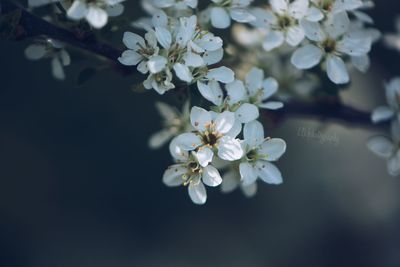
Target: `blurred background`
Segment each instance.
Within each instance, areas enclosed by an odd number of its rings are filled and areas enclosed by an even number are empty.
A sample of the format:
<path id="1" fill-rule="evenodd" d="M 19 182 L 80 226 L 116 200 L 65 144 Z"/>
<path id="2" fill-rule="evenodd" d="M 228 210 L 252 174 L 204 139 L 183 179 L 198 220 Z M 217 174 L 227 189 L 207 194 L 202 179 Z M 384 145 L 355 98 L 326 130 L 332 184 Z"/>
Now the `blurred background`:
<path id="1" fill-rule="evenodd" d="M 148 136 L 160 128 L 160 119 L 154 107 L 155 100 L 162 99 L 155 92 L 137 93 L 132 91 L 133 78 L 121 76 L 111 70 L 105 70 L 78 87 L 76 81 L 79 71 L 98 62 L 94 59 L 75 61 L 71 67 L 66 68 L 67 81 L 61 82 L 51 78 L 49 61 L 32 62 L 25 59 L 23 50 L 29 45 L 29 41 L 18 42 L 0 41 L 0 48 L 0 266 L 9 267 L 145 267 L 149 266 L 198 267 L 304 267 L 400 267 L 400 180 L 387 174 L 385 162 L 368 151 L 365 144 L 369 137 L 380 132 L 365 129 L 291 118 L 272 130 L 267 126 L 267 135 L 274 137 L 281 137 L 287 141 L 288 150 L 278 164 L 284 176 L 284 183 L 277 187 L 260 183 L 256 197 L 248 199 L 239 191 L 226 195 L 220 193 L 218 189 L 209 189 L 207 205 L 201 206 L 192 205 L 185 188 L 169 189 L 162 184 L 161 179 L 164 169 L 171 163 L 167 148 L 157 151 L 150 150 L 147 145 Z M 345 102 L 360 109 L 369 110 L 384 102 L 383 81 L 400 74 L 400 53 L 387 49 L 380 43 L 373 48 L 372 67 L 366 76 L 355 72 L 351 89 L 343 93 Z M 400 3 L 396 0 L 379 0 L 371 14 L 381 32 L 394 32 L 394 18 L 400 11 Z M 317 140 L 298 136 L 298 128 L 321 129 L 328 136 L 336 136 L 338 143 L 321 143 Z M 126 10 L 138 10 L 136 1 L 128 1 Z"/>

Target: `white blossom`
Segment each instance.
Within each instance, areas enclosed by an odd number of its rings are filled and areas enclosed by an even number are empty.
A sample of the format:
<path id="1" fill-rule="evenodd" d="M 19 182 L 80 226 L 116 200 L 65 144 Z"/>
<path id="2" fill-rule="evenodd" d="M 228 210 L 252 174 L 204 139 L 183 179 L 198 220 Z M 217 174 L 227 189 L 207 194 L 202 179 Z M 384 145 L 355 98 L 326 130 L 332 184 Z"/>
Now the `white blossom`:
<path id="1" fill-rule="evenodd" d="M 188 193 L 192 201 L 196 204 L 200 205 L 205 203 L 207 199 L 207 195 L 206 190 L 204 184 L 211 187 L 216 187 L 222 183 L 222 179 L 218 170 L 212 165 L 202 166 L 199 161 L 198 157 L 198 153 L 193 151 L 187 154 L 180 158 L 178 163 L 170 166 L 164 173 L 163 178 L 163 183 L 168 186 L 173 187 L 179 186 L 181 185 L 188 186 Z"/>
<path id="2" fill-rule="evenodd" d="M 121 4 L 124 0 L 75 0 L 69 8 L 68 7 L 67 13 L 68 17 L 75 20 L 80 20 L 84 18 L 88 21 L 89 24 L 98 29 L 103 27 L 107 24 L 108 16 L 117 16 L 122 13 L 124 8 Z"/>
<path id="3" fill-rule="evenodd" d="M 244 156 L 239 166 L 239 170 L 241 178 L 241 182 L 246 186 L 247 186 L 253 183 L 259 178 L 263 181 L 269 184 L 278 184 L 282 183 L 282 176 L 279 170 L 272 162 L 277 160 L 286 152 L 286 142 L 279 138 L 265 139 L 264 136 L 264 132 L 262 124 L 257 121 L 253 121 L 245 124 L 243 132 L 244 139 L 242 145 L 244 152 Z"/>
<path id="4" fill-rule="evenodd" d="M 60 80 L 64 80 L 65 76 L 64 67 L 70 65 L 71 60 L 68 52 L 64 49 L 64 45 L 60 42 L 56 40 L 50 39 L 46 39 L 45 42 L 40 42 L 29 45 L 25 50 L 25 55 L 28 59 L 33 60 L 39 60 L 43 58 L 47 58 L 51 59 L 51 68 L 53 77 Z"/>
<path id="5" fill-rule="evenodd" d="M 163 120 L 162 124 L 163 128 L 159 131 L 150 136 L 149 142 L 149 146 L 154 149 L 156 149 L 162 146 L 168 141 L 181 133 L 188 131 L 192 129 L 191 125 L 189 123 L 189 103 L 188 101 L 184 104 L 181 112 L 175 108 L 165 103 L 161 102 L 156 102 L 156 107 Z"/>
<path id="6" fill-rule="evenodd" d="M 270 0 L 271 10 L 267 10 L 255 9 L 253 13 L 257 19 L 253 25 L 257 27 L 264 27 L 269 30 L 263 42 L 263 47 L 267 52 L 281 46 L 285 43 L 289 44 L 291 46 L 298 46 L 303 40 L 305 35 L 303 28 L 299 25 L 299 21 L 307 14 L 309 5 L 309 0 L 297 0 L 290 2 L 287 0 Z"/>
<path id="7" fill-rule="evenodd" d="M 213 27 L 217 28 L 222 29 L 228 28 L 231 24 L 231 19 L 238 22 L 243 23 L 254 21 L 255 17 L 249 12 L 248 7 L 253 0 L 210 0 L 214 3 L 212 6 L 204 11 L 203 15 L 206 21 L 210 20 Z"/>
<path id="8" fill-rule="evenodd" d="M 396 119 L 400 120 L 400 77 L 396 77 L 391 80 L 385 85 L 385 89 L 386 99 L 388 105 L 382 106 L 377 107 L 372 113 L 371 118 L 374 123 L 378 123 L 384 121 L 392 119 Z"/>
<path id="9" fill-rule="evenodd" d="M 307 37 L 311 43 L 303 46 L 295 51 L 292 56 L 291 61 L 293 65 L 300 69 L 309 69 L 317 65 L 322 61 L 326 64 L 326 68 L 329 79 L 336 84 L 343 84 L 348 83 L 350 79 L 343 57 L 348 56 L 360 57 L 364 56 L 370 51 L 372 41 L 371 36 L 362 31 L 348 32 L 350 22 L 346 12 L 334 14 L 322 27 L 318 22 L 312 22 L 304 20 L 301 23 Z"/>
<path id="10" fill-rule="evenodd" d="M 215 153 L 223 160 L 232 161 L 240 159 L 244 154 L 239 141 L 231 131 L 235 123 L 235 117 L 234 113 L 227 111 L 220 113 L 216 113 L 210 112 L 198 107 L 193 107 L 190 114 L 190 121 L 195 130 L 194 132 L 184 133 L 176 137 L 176 142 L 184 151 L 196 151 L 197 158 L 201 166 L 205 167 L 212 161 Z"/>
<path id="11" fill-rule="evenodd" d="M 387 160 L 387 168 L 390 175 L 395 176 L 400 175 L 400 126 L 399 122 L 396 118 L 391 125 L 391 139 L 383 136 L 377 136 L 373 137 L 368 141 L 367 146 L 373 153 L 382 158 Z"/>
<path id="12" fill-rule="evenodd" d="M 400 16 L 397 16 L 395 20 L 395 26 L 396 32 L 394 33 L 389 33 L 384 35 L 384 40 L 387 47 L 400 51 Z"/>

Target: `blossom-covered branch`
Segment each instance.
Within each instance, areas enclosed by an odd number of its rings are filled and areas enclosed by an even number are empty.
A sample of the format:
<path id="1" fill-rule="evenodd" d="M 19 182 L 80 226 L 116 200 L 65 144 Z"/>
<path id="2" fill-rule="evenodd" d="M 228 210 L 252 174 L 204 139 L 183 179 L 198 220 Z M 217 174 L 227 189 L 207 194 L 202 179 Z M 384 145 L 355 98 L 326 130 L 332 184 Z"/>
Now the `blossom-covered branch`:
<path id="1" fill-rule="evenodd" d="M 50 38 L 61 41 L 70 45 L 84 50 L 96 55 L 107 58 L 117 64 L 118 68 L 128 70 L 126 67 L 118 63 L 117 59 L 123 51 L 119 49 L 107 44 L 98 41 L 92 36 L 85 36 L 81 37 L 78 33 L 73 32 L 57 26 L 31 13 L 22 7 L 9 0 L 0 0 L 0 12 L 2 19 L 2 23 L 6 24 L 7 23 L 12 27 L 10 32 L 7 33 L 9 39 L 16 40 L 21 40 L 44 35 Z M 9 16 L 9 21 L 4 21 L 7 15 Z M 12 20 L 12 24 L 8 23 Z"/>

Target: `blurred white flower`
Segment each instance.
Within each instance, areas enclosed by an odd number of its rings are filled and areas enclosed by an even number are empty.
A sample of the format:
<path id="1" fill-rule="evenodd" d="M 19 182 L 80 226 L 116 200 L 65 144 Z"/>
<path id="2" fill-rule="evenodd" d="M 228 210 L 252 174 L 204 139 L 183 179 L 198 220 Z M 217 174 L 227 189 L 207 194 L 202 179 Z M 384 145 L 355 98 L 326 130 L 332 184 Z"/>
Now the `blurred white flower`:
<path id="1" fill-rule="evenodd" d="M 396 32 L 394 33 L 385 34 L 384 36 L 384 40 L 387 47 L 394 49 L 400 52 L 400 16 L 397 16 L 395 20 L 395 26 Z"/>
<path id="2" fill-rule="evenodd" d="M 253 0 L 211 0 L 214 4 L 209 8 L 204 11 L 204 12 L 209 14 L 202 14 L 205 16 L 205 20 L 210 20 L 213 27 L 221 29 L 228 28 L 231 24 L 231 19 L 238 22 L 243 23 L 254 21 L 255 17 L 249 12 L 248 7 Z"/>
<path id="3" fill-rule="evenodd" d="M 291 61 L 293 65 L 300 69 L 309 69 L 317 65 L 323 60 L 326 64 L 326 68 L 329 79 L 336 84 L 343 84 L 348 83 L 350 79 L 345 63 L 342 59 L 345 55 L 355 57 L 363 57 L 371 50 L 372 38 L 366 32 L 360 31 L 348 32 L 350 21 L 346 12 L 341 12 L 333 15 L 322 27 L 318 22 L 312 22 L 304 20 L 301 22 L 307 38 L 312 42 L 303 46 L 295 51 L 292 56 Z"/>
<path id="4" fill-rule="evenodd" d="M 367 146 L 373 153 L 382 158 L 387 160 L 387 168 L 390 175 L 395 176 L 400 175 L 400 126 L 399 122 L 396 118 L 391 125 L 391 139 L 383 136 L 377 136 L 373 137 L 368 141 Z"/>
<path id="5" fill-rule="evenodd" d="M 60 2 L 67 10 L 67 16 L 74 20 L 80 20 L 85 18 L 91 26 L 98 29 L 104 27 L 107 23 L 109 17 L 118 16 L 122 14 L 124 10 L 124 6 L 120 3 L 126 0 L 28 0 L 28 5 L 31 7 L 36 7 L 52 3 Z"/>
<path id="6" fill-rule="evenodd" d="M 198 4 L 198 0 L 151 0 L 147 2 L 149 2 L 154 6 L 157 8 L 171 8 L 171 7 L 179 10 L 189 8 L 194 9 L 196 8 Z"/>
<path id="7" fill-rule="evenodd" d="M 159 148 L 172 138 L 183 132 L 190 131 L 192 128 L 189 122 L 189 103 L 188 101 L 184 104 L 181 112 L 177 110 L 173 107 L 167 104 L 160 102 L 156 102 L 156 107 L 163 120 L 162 124 L 164 128 L 162 129 L 151 136 L 149 140 L 149 146 L 154 149 Z"/>
<path id="8" fill-rule="evenodd" d="M 319 21 L 332 14 L 349 11 L 354 11 L 365 6 L 368 6 L 368 3 L 365 3 L 361 0 L 310 0 L 311 6 L 306 18 L 310 21 Z"/>
<path id="9" fill-rule="evenodd" d="M 233 191 L 237 188 L 240 187 L 241 191 L 243 192 L 245 196 L 250 197 L 254 196 L 256 194 L 257 190 L 257 183 L 255 182 L 248 185 L 245 185 L 245 184 L 241 182 L 241 178 L 238 167 L 227 171 L 222 175 L 221 191 L 224 193 L 229 193 Z M 236 163 L 235 166 L 237 165 Z"/>
<path id="10" fill-rule="evenodd" d="M 257 9 L 253 10 L 256 20 L 253 25 L 257 27 L 263 27 L 269 30 L 263 42 L 263 47 L 266 51 L 270 51 L 286 43 L 292 46 L 297 46 L 304 40 L 304 31 L 298 22 L 308 13 L 309 1 L 307 0 L 297 0 L 290 2 L 287 0 L 270 0 L 271 10 Z"/>
<path id="11" fill-rule="evenodd" d="M 68 52 L 64 49 L 64 45 L 60 42 L 56 40 L 50 39 L 46 39 L 46 42 L 40 42 L 29 45 L 25 50 L 25 55 L 28 59 L 33 60 L 39 60 L 43 58 L 51 58 L 51 64 L 52 74 L 56 79 L 63 80 L 65 79 L 64 67 L 70 65 L 71 60 Z"/>
<path id="12" fill-rule="evenodd" d="M 126 0 L 75 0 L 69 8 L 68 7 L 67 13 L 68 17 L 75 20 L 80 20 L 84 18 L 88 21 L 89 24 L 98 29 L 104 27 L 107 23 L 109 15 L 113 16 L 117 16 L 122 13 L 124 8 L 121 3 Z"/>
<path id="13" fill-rule="evenodd" d="M 385 85 L 385 89 L 386 99 L 388 106 L 380 106 L 375 109 L 372 113 L 371 118 L 374 123 L 377 123 L 389 120 L 391 119 L 400 120 L 400 77 L 396 77 L 391 80 Z"/>

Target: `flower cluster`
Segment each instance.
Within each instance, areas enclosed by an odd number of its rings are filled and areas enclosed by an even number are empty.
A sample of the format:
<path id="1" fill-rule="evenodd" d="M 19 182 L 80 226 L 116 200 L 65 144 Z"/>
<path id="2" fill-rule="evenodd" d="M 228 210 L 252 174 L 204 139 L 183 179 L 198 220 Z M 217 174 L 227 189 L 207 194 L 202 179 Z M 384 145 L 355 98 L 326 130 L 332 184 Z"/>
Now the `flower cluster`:
<path id="1" fill-rule="evenodd" d="M 70 19 L 77 20 L 86 19 L 89 24 L 95 28 L 100 28 L 104 27 L 107 23 L 109 16 L 118 16 L 123 13 L 124 8 L 121 2 L 126 1 L 124 0 L 61 0 L 29 0 L 28 3 L 30 7 L 36 7 L 41 6 L 47 4 L 59 2 L 67 9 L 67 15 Z"/>
<path id="2" fill-rule="evenodd" d="M 176 162 L 166 170 L 163 176 L 163 182 L 168 186 L 188 185 L 189 195 L 195 204 L 205 204 L 207 196 L 204 184 L 213 187 L 222 185 L 221 190 L 227 193 L 235 188 L 231 184 L 241 185 L 246 195 L 250 196 L 255 193 L 257 177 L 269 184 L 280 184 L 282 180 L 281 173 L 272 162 L 277 160 L 286 151 L 286 144 L 282 139 L 274 138 L 264 138 L 264 132 L 262 124 L 257 121 L 259 114 L 259 108 L 278 109 L 284 105 L 280 102 L 267 100 L 278 90 L 278 83 L 272 78 L 264 78 L 264 73 L 260 69 L 254 68 L 247 75 L 245 81 L 235 80 L 225 85 L 224 91 L 217 81 L 213 81 L 208 85 L 198 82 L 198 86 L 203 97 L 213 103 L 209 110 L 196 106 L 192 107 L 188 118 L 188 105 L 185 104 L 183 113 L 177 112 L 167 105 L 158 103 L 157 107 L 164 120 L 165 128 L 151 137 L 150 142 L 151 147 L 158 147 L 174 136 L 169 146 L 171 154 Z M 228 191 L 226 188 L 226 184 L 230 184 Z M 250 187 L 252 193 L 248 192 Z"/>
<path id="3" fill-rule="evenodd" d="M 371 32 L 366 26 L 371 20 L 368 15 L 359 10 L 366 7 L 366 3 L 359 0 L 296 0 L 291 2 L 287 0 L 270 0 L 270 9 L 255 8 L 251 11 L 257 19 L 251 23 L 254 27 L 263 29 L 265 36 L 262 45 L 266 51 L 271 51 L 286 44 L 294 50 L 291 59 L 292 64 L 297 68 L 303 70 L 312 68 L 318 65 L 325 69 L 330 80 L 336 84 L 343 84 L 348 83 L 350 79 L 346 65 L 346 62 L 352 63 L 354 67 L 361 71 L 367 71 L 369 64 L 368 54 L 375 36 L 375 32 Z"/>
<path id="4" fill-rule="evenodd" d="M 389 174 L 395 176 L 400 175 L 400 104 L 400 77 L 398 77 L 393 79 L 385 86 L 386 98 L 388 106 L 381 106 L 376 108 L 372 114 L 371 118 L 374 123 L 378 123 L 390 120 L 391 138 L 388 138 L 384 136 L 377 136 L 370 138 L 367 144 L 368 148 L 377 155 L 387 160 L 387 165 Z"/>
<path id="5" fill-rule="evenodd" d="M 138 71 L 149 76 L 143 84 L 146 89 L 155 89 L 159 94 L 163 94 L 167 91 L 176 87 L 173 80 L 177 80 L 182 84 L 189 85 L 197 82 L 207 86 L 211 83 L 218 81 L 224 83 L 228 83 L 232 81 L 234 76 L 233 71 L 225 67 L 209 69 L 209 66 L 219 62 L 223 56 L 222 39 L 213 35 L 212 33 L 202 30 L 197 25 L 197 18 L 195 15 L 188 17 L 182 17 L 178 19 L 166 16 L 166 13 L 160 10 L 154 14 L 149 24 L 143 26 L 148 30 L 144 38 L 134 33 L 128 32 L 124 34 L 123 41 L 128 50 L 124 51 L 119 60 L 123 64 L 129 66 L 137 65 Z"/>

